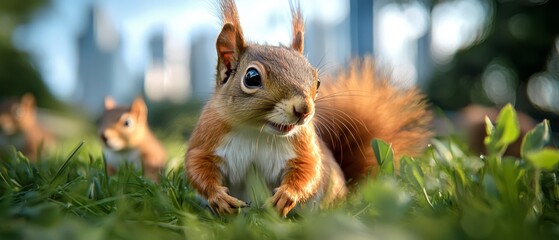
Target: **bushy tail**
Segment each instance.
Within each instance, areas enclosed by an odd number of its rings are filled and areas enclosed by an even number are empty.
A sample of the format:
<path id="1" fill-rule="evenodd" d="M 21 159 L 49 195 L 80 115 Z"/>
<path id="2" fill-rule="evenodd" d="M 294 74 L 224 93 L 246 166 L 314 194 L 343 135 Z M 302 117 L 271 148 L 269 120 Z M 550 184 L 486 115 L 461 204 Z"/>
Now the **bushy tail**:
<path id="1" fill-rule="evenodd" d="M 409 89 L 400 88 L 389 82 L 388 78 L 379 76 L 375 69 L 372 59 L 368 58 L 361 61 L 354 61 L 348 71 L 339 74 L 334 81 L 323 81 L 316 103 L 315 123 L 319 135 L 332 151 L 343 171 L 347 180 L 359 180 L 378 166 L 371 145 L 371 141 L 376 138 L 381 139 L 392 145 L 396 159 L 404 155 L 412 156 L 421 152 L 427 145 L 432 134 L 429 127 L 432 116 L 427 107 L 424 96 L 415 88 Z M 397 168 L 399 163 L 395 162 Z"/>

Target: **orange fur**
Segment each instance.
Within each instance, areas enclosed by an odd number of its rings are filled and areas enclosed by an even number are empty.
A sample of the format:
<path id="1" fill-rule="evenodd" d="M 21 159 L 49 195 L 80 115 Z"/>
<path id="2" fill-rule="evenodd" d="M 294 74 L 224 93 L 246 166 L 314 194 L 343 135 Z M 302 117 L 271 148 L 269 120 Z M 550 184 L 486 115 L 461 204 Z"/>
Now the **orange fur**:
<path id="1" fill-rule="evenodd" d="M 216 41 L 217 64 L 215 93 L 205 107 L 191 138 L 185 158 L 186 171 L 189 182 L 217 213 L 231 213 L 237 208 L 246 206 L 246 174 L 248 166 L 254 165 L 264 177 L 267 185 L 275 190 L 270 199 L 271 203 L 283 217 L 299 203 L 317 202 L 324 207 L 345 196 L 347 191 L 344 175 L 349 179 L 361 178 L 374 167 L 375 162 L 370 145 L 372 138 L 381 138 L 393 145 L 397 155 L 418 153 L 425 144 L 431 133 L 425 128 L 431 117 L 418 90 L 398 90 L 385 80 L 375 80 L 375 73 L 371 62 L 367 60 L 362 65 L 354 64 L 351 70 L 339 76 L 338 81 L 330 84 L 326 82 L 320 92 L 321 97 L 317 98 L 317 90 L 320 85 L 317 70 L 311 66 L 303 55 L 304 29 L 299 3 L 292 7 L 293 33 L 291 46 L 274 46 L 245 43 L 233 0 L 220 0 L 223 27 Z"/>
<path id="2" fill-rule="evenodd" d="M 281 215 L 285 216 L 298 202 L 304 202 L 315 194 L 321 183 L 322 174 L 320 160 L 320 150 L 315 137 L 314 130 L 312 125 L 308 125 L 299 131 L 292 141 L 297 157 L 288 162 L 281 184 L 274 195 L 272 201 Z"/>
<path id="3" fill-rule="evenodd" d="M 369 173 L 374 173 L 377 163 L 371 145 L 371 140 L 377 138 L 388 142 L 392 147 L 395 153 L 395 160 L 404 155 L 413 156 L 421 152 L 427 145 L 432 134 L 428 127 L 432 118 L 431 114 L 426 108 L 424 97 L 417 89 L 400 89 L 390 83 L 388 78 L 378 75 L 371 58 L 367 58 L 362 61 L 353 61 L 348 71 L 341 73 L 332 81 L 323 81 L 324 88 L 320 92 L 321 96 L 317 100 L 316 126 L 321 137 L 333 152 L 337 161 L 341 166 L 347 180 L 360 180 Z M 396 166 L 400 165 L 396 161 Z"/>
<path id="4" fill-rule="evenodd" d="M 36 161 L 41 157 L 39 152 L 41 147 L 43 152 L 48 152 L 55 148 L 55 137 L 40 124 L 37 119 L 37 111 L 35 103 L 35 99 L 32 94 L 26 93 L 19 101 L 10 99 L 3 101 L 0 105 L 0 148 L 5 148 L 10 145 L 14 145 L 17 149 L 21 151 L 32 161 Z"/>
<path id="5" fill-rule="evenodd" d="M 292 31 L 293 29 L 292 35 L 293 37 L 291 45 L 292 48 L 301 53 L 303 53 L 304 47 L 304 22 L 299 2 L 298 1 L 296 6 L 292 4 L 291 6 L 292 20 Z"/>
<path id="6" fill-rule="evenodd" d="M 151 131 L 147 121 L 147 108 L 144 102 L 141 98 L 136 98 L 130 107 L 126 106 L 117 106 L 113 99 L 108 97 L 105 100 L 105 109 L 102 116 L 99 128 L 99 135 L 103 143 L 104 154 L 108 164 L 109 171 L 113 173 L 118 166 L 120 161 L 128 161 L 132 163 L 140 163 L 143 167 L 145 175 L 152 179 L 157 180 L 158 175 L 164 167 L 167 159 L 167 155 L 165 150 L 159 141 Z"/>

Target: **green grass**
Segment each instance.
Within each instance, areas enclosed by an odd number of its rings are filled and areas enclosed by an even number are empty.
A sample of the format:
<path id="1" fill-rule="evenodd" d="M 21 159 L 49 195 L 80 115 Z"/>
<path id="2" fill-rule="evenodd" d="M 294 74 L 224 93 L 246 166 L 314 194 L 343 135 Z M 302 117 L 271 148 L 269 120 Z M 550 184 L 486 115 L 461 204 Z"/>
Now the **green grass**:
<path id="1" fill-rule="evenodd" d="M 192 188 L 187 184 L 181 159 L 184 149 L 180 141 L 168 144 L 173 146 L 174 161 L 158 184 L 142 177 L 141 173 L 129 168 L 122 169 L 116 176 L 107 176 L 98 146 L 92 141 L 76 144 L 75 149 L 66 151 L 66 155 L 44 160 L 31 165 L 26 158 L 14 150 L 0 156 L 0 239 L 408 239 L 559 239 L 559 186 L 556 179 L 559 151 L 545 147 L 549 141 L 550 130 L 548 122 L 543 122 L 525 137 L 522 149 L 522 160 L 503 155 L 504 148 L 518 137 L 518 126 L 514 110 L 508 105 L 503 110 L 495 126 L 489 127 L 486 142 L 489 152 L 486 156 L 477 156 L 467 153 L 462 142 L 451 137 L 434 139 L 423 156 L 415 159 L 403 158 L 399 169 L 394 169 L 392 151 L 387 143 L 374 140 L 372 144 L 381 163 L 379 176 L 362 183 L 350 197 L 328 210 L 318 210 L 311 206 L 297 211 L 285 219 L 280 218 L 276 213 L 257 200 L 247 209 L 242 210 L 238 215 L 221 217 L 215 216 L 200 205 Z"/>

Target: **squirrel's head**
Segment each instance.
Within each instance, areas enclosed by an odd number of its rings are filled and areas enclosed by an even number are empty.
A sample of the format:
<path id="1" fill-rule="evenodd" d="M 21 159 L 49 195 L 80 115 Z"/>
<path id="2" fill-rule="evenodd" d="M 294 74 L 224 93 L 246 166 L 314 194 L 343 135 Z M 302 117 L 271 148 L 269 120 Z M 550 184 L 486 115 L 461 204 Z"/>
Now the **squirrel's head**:
<path id="1" fill-rule="evenodd" d="M 27 92 L 19 101 L 14 99 L 7 99 L 0 104 L 0 132 L 6 136 L 10 136 L 18 133 L 27 131 L 31 127 L 36 124 L 36 108 L 35 99 L 33 95 Z"/>
<path id="2" fill-rule="evenodd" d="M 106 97 L 104 103 L 104 111 L 100 120 L 99 133 L 100 138 L 106 148 L 116 151 L 125 150 L 136 147 L 141 142 L 147 128 L 147 107 L 142 98 L 138 97 L 134 100 L 130 107 L 126 106 L 117 106 L 114 100 L 110 97 Z"/>
<path id="3" fill-rule="evenodd" d="M 218 59 L 214 100 L 222 117 L 234 125 L 250 126 L 273 134 L 286 136 L 296 132 L 300 126 L 308 124 L 314 113 L 314 101 L 318 92 L 319 82 L 317 70 L 313 68 L 303 54 L 304 30 L 303 20 L 299 6 L 292 7 L 293 33 L 292 41 L 290 46 L 274 46 L 245 43 L 234 0 L 221 0 L 220 5 L 224 24 L 216 42 L 216 47 Z"/>

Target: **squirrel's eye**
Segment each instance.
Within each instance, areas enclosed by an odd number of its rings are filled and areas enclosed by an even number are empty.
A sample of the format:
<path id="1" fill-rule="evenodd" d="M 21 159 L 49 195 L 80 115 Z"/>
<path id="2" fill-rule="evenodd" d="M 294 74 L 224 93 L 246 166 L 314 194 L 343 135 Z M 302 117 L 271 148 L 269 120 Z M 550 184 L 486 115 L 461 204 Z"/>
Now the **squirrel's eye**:
<path id="1" fill-rule="evenodd" d="M 262 81 L 260 73 L 254 68 L 249 68 L 246 73 L 244 77 L 244 84 L 247 88 L 252 89 L 258 88 L 262 87 Z"/>
<path id="2" fill-rule="evenodd" d="M 132 120 L 129 118 L 128 118 L 124 121 L 123 125 L 126 127 L 130 127 L 132 124 Z"/>
<path id="3" fill-rule="evenodd" d="M 317 81 L 317 90 L 320 88 L 321 82 L 319 78 Z"/>

